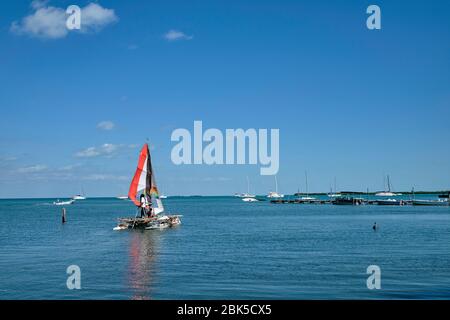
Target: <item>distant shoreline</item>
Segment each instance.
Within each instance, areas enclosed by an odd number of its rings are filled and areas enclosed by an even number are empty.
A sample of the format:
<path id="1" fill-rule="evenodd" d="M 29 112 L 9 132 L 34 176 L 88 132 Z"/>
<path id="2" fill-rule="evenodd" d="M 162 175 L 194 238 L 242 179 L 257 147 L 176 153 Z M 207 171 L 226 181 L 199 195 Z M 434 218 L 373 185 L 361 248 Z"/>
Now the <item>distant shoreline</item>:
<path id="1" fill-rule="evenodd" d="M 404 195 L 421 194 L 446 195 L 450 194 L 449 189 L 444 191 L 414 191 L 414 193 L 411 191 L 397 191 L 393 193 Z M 32 197 L 26 198 L 20 197 L 16 198 L 10 197 L 12 198 L 0 198 L 0 200 L 46 200 L 65 199 L 69 199 L 72 197 Z M 183 198 L 206 197 L 229 197 L 234 198 L 234 195 L 175 195 L 171 196 L 168 196 L 168 198 Z M 352 195 L 375 195 L 379 192 L 384 192 L 382 191 L 371 192 L 355 191 L 341 191 L 337 192 L 333 192 L 333 194 Z M 292 194 L 285 194 L 285 196 L 303 196 L 307 195 L 312 196 L 326 196 L 330 194 L 329 192 L 314 192 L 306 194 L 306 193 L 297 192 Z M 115 199 L 123 201 L 115 196 L 98 196 L 94 197 L 87 197 L 87 199 Z M 86 200 L 78 200 L 81 202 Z M 264 195 L 258 195 L 261 196 L 266 196 Z"/>

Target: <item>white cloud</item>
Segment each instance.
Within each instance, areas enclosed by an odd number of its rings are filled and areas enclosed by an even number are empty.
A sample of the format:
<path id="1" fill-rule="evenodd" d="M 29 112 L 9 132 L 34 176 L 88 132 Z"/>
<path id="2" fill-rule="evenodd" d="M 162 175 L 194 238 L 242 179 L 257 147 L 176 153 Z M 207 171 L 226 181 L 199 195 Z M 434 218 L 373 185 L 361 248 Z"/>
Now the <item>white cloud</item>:
<path id="1" fill-rule="evenodd" d="M 81 151 L 77 152 L 74 156 L 82 158 L 87 158 L 101 156 L 111 156 L 118 151 L 121 147 L 121 145 L 115 145 L 106 143 L 98 147 L 90 147 Z"/>
<path id="2" fill-rule="evenodd" d="M 71 171 L 75 169 L 76 168 L 81 167 L 81 164 L 71 164 L 73 165 L 68 165 L 58 168 L 59 171 Z"/>
<path id="3" fill-rule="evenodd" d="M 9 156 L 0 156 L 0 162 L 8 162 L 17 160 L 17 157 Z"/>
<path id="4" fill-rule="evenodd" d="M 193 39 L 193 36 L 187 35 L 184 33 L 180 31 L 176 30 L 169 30 L 168 32 L 164 34 L 164 38 L 168 41 L 186 40 L 190 40 Z"/>
<path id="5" fill-rule="evenodd" d="M 45 171 L 48 167 L 44 165 L 36 165 L 32 166 L 24 167 L 17 169 L 17 172 L 22 173 L 35 173 Z"/>
<path id="6" fill-rule="evenodd" d="M 98 129 L 107 130 L 107 131 L 110 130 L 114 129 L 115 125 L 112 121 L 102 121 L 98 123 L 97 126 Z"/>
<path id="7" fill-rule="evenodd" d="M 35 8 L 35 12 L 23 18 L 20 22 L 16 21 L 13 22 L 10 29 L 13 33 L 20 34 L 27 34 L 31 36 L 54 39 L 65 37 L 68 33 L 68 29 L 66 27 L 66 15 L 63 9 L 52 7 L 41 7 Z"/>
<path id="8" fill-rule="evenodd" d="M 40 8 L 45 7 L 49 1 L 50 0 L 33 0 L 31 4 L 31 7 L 36 10 Z"/>
<path id="9" fill-rule="evenodd" d="M 68 16 L 63 8 L 48 6 L 46 1 L 32 1 L 31 7 L 34 11 L 30 15 L 26 16 L 19 21 L 15 21 L 11 24 L 10 31 L 20 35 L 28 35 L 33 37 L 55 39 L 65 38 L 69 32 L 66 26 L 66 21 Z M 81 10 L 81 33 L 100 31 L 101 28 L 118 20 L 118 18 L 113 9 L 104 8 L 95 3 L 90 3 Z"/>
<path id="10" fill-rule="evenodd" d="M 113 9 L 106 9 L 95 3 L 89 3 L 86 7 L 82 8 L 81 13 L 81 30 L 86 28 L 88 29 L 83 31 L 95 30 L 94 31 L 101 29 L 104 26 L 116 22 L 118 19 Z"/>
<path id="11" fill-rule="evenodd" d="M 106 143 L 102 145 L 97 147 L 90 147 L 75 153 L 75 156 L 81 158 L 89 158 L 102 156 L 111 157 L 115 155 L 121 151 L 121 150 L 134 149 L 138 146 L 133 144 L 128 145 L 122 144 L 114 144 Z"/>
<path id="12" fill-rule="evenodd" d="M 91 174 L 82 178 L 83 180 L 102 181 L 107 180 L 124 181 L 128 181 L 129 179 L 129 177 L 123 176 L 119 176 L 108 174 Z"/>

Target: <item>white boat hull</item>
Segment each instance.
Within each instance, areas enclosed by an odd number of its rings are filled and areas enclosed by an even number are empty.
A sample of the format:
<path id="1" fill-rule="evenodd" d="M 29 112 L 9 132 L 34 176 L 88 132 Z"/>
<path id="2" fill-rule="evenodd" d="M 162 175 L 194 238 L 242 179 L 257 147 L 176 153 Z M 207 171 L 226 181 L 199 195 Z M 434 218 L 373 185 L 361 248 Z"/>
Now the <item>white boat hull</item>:
<path id="1" fill-rule="evenodd" d="M 71 201 L 57 202 L 52 203 L 57 206 L 70 205 L 74 203 L 76 201 L 74 200 L 69 200 Z"/>

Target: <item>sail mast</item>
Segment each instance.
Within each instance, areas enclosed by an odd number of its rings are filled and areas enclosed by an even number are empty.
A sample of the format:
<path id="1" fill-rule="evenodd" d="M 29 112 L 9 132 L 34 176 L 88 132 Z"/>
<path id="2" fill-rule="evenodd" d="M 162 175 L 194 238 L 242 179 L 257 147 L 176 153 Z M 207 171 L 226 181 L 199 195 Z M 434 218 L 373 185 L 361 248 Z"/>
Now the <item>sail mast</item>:
<path id="1" fill-rule="evenodd" d="M 305 171 L 305 175 L 306 185 L 306 196 L 308 196 L 308 182 L 307 171 Z"/>
<path id="2" fill-rule="evenodd" d="M 247 175 L 246 179 L 247 177 L 247 195 L 251 194 L 250 193 L 250 188 L 249 179 Z"/>

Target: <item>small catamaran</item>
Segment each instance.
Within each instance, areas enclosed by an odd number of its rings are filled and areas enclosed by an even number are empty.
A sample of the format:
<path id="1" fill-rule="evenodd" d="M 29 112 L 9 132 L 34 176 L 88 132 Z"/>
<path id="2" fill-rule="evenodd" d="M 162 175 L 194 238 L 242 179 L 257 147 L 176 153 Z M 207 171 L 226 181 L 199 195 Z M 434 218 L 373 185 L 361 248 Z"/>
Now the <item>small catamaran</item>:
<path id="1" fill-rule="evenodd" d="M 140 152 L 137 169 L 131 182 L 129 190 L 128 197 L 137 207 L 137 213 L 135 217 L 125 218 L 119 218 L 118 226 L 112 230 L 138 229 L 136 228 L 149 230 L 158 229 L 163 229 L 181 224 L 180 215 L 165 215 L 163 203 L 162 203 L 156 183 L 149 150 L 148 144 L 144 144 L 144 145 Z M 151 199 L 151 204 L 155 204 L 157 205 L 146 208 L 151 213 L 143 217 L 138 217 L 145 202 L 138 201 L 138 197 L 142 199 L 142 195 L 147 199 Z"/>

